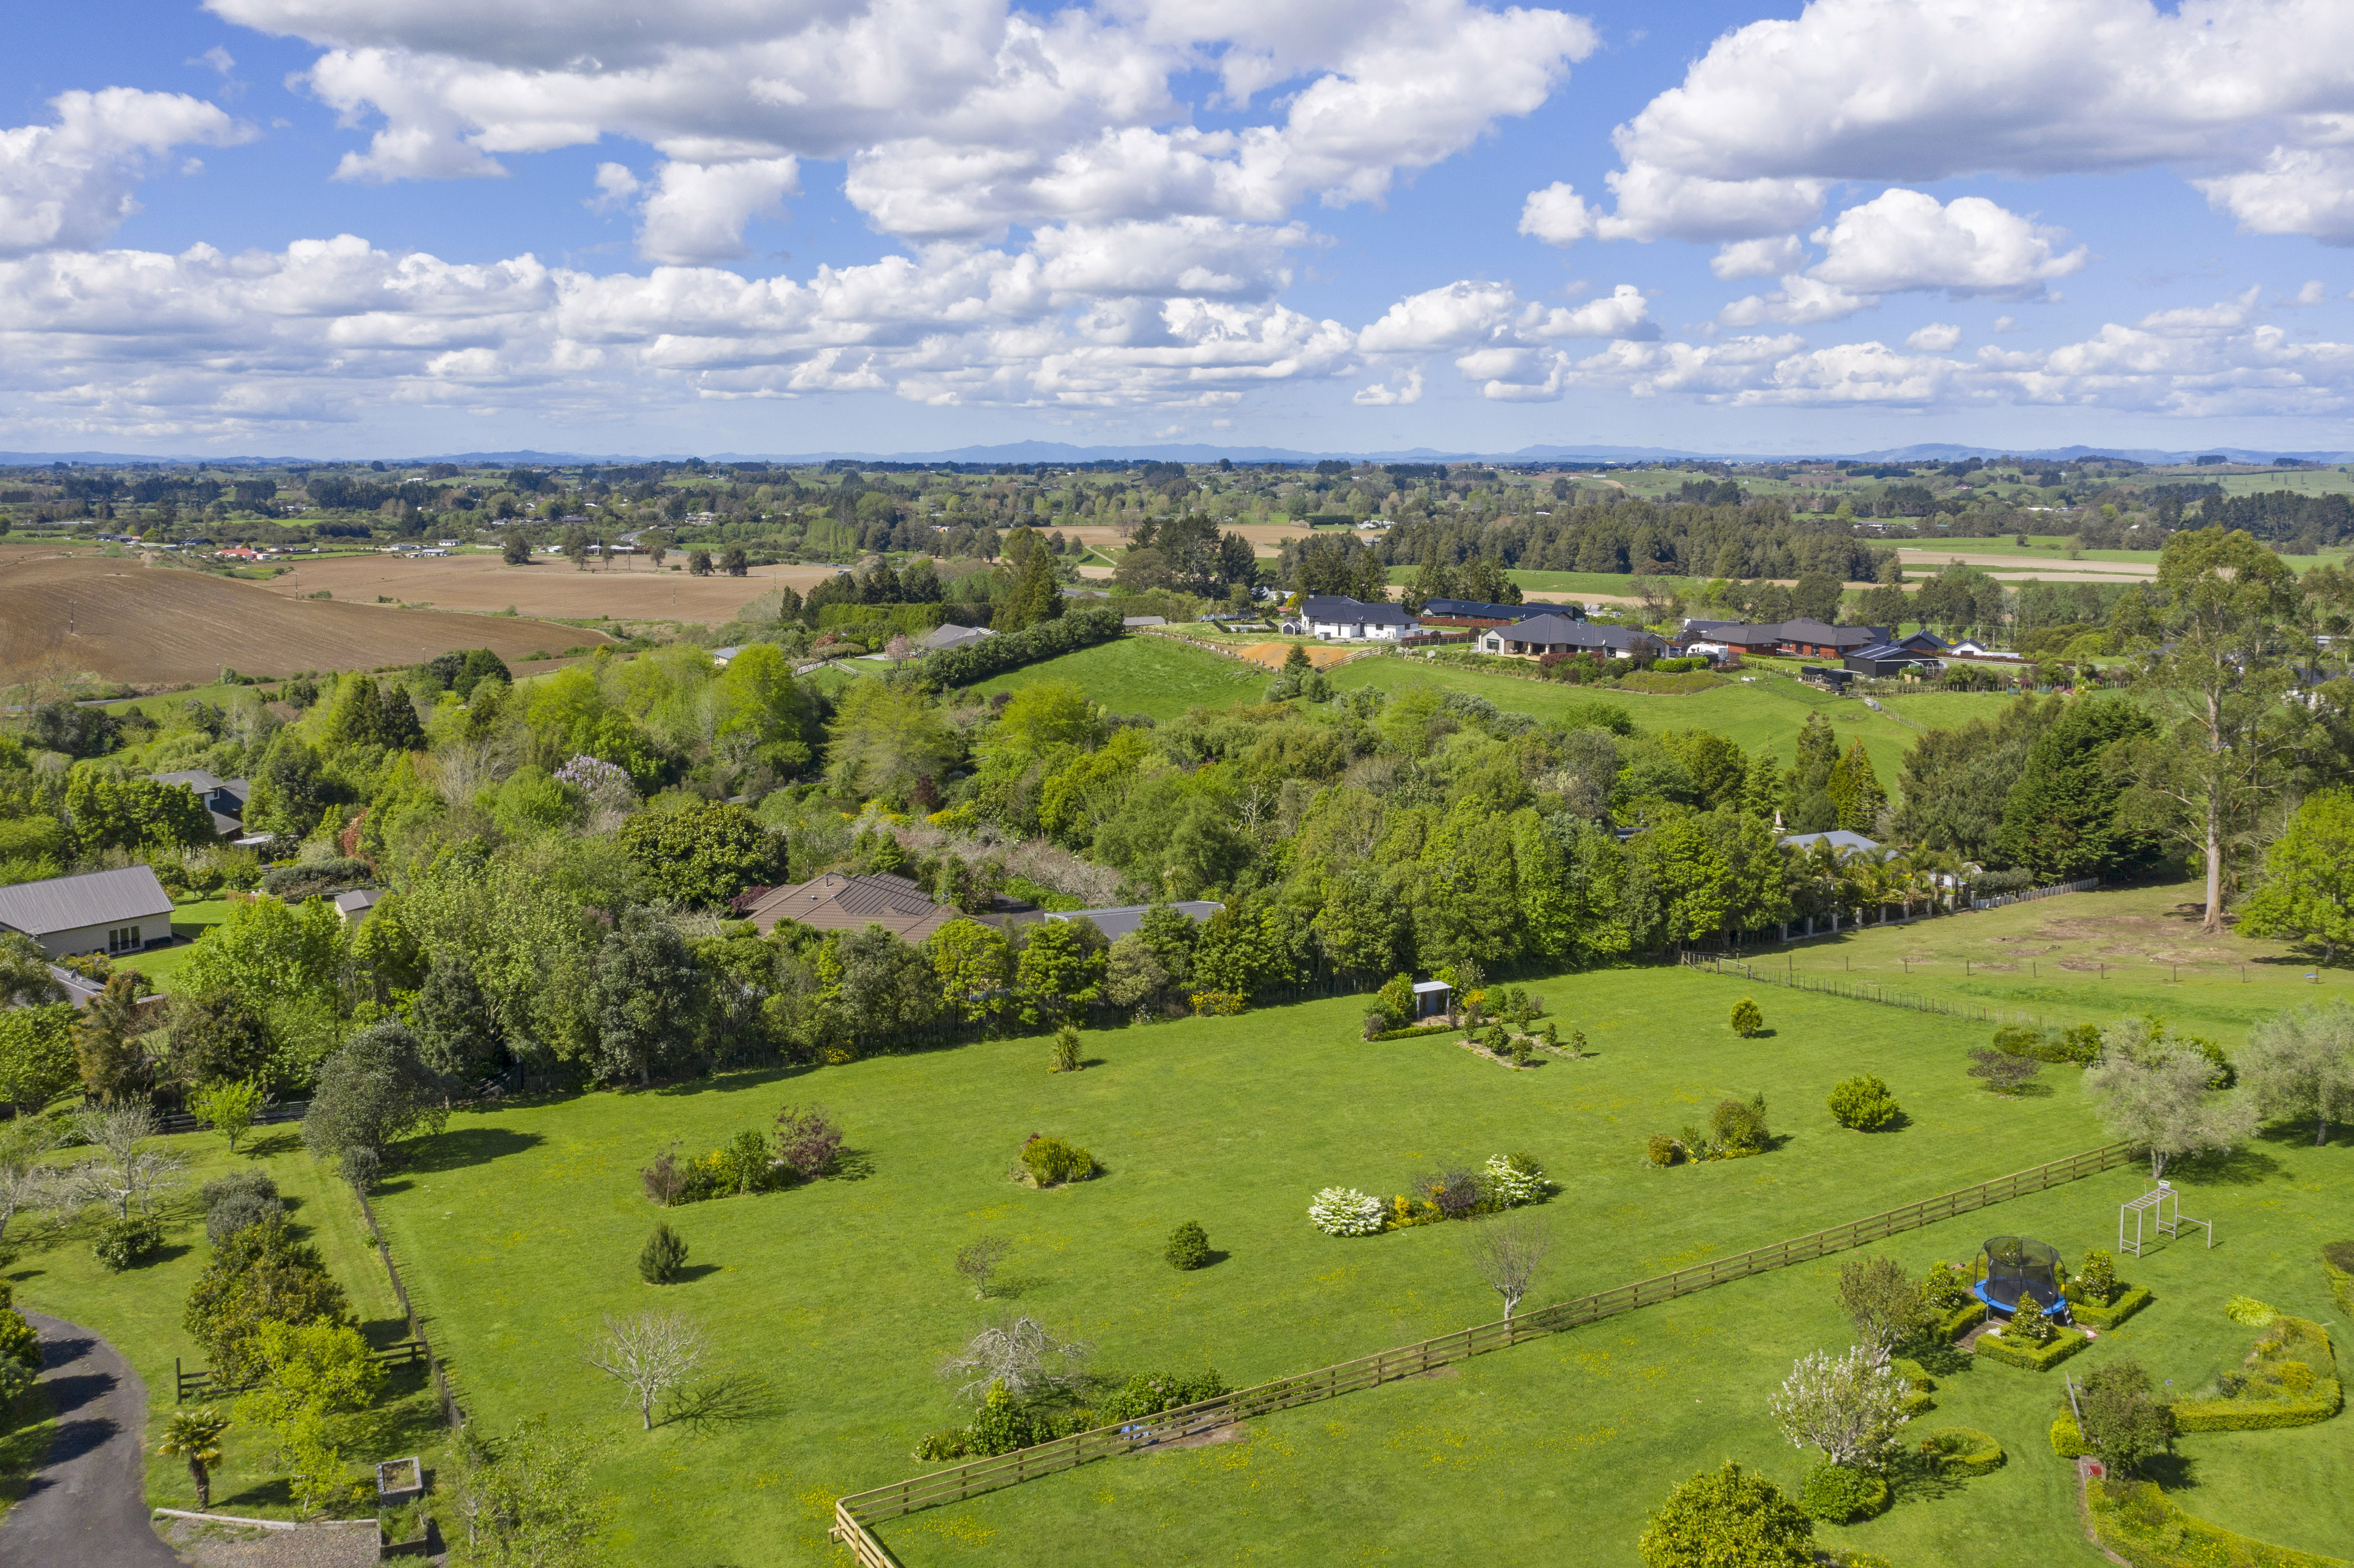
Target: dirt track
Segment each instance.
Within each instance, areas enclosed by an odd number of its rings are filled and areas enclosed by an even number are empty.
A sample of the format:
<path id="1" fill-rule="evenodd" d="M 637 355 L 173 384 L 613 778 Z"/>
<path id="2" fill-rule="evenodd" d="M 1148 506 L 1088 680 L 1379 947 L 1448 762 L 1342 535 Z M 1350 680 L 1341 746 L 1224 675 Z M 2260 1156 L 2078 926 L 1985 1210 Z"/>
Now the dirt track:
<path id="1" fill-rule="evenodd" d="M 138 558 L 18 553 L 0 556 L 0 679 L 91 674 L 104 680 L 143 684 L 209 682 L 225 664 L 250 673 L 284 674 L 302 669 L 335 670 L 418 662 L 453 648 L 490 647 L 505 659 L 606 641 L 599 633 L 535 620 L 296 599 L 284 590 L 167 565 L 143 565 Z"/>
<path id="2" fill-rule="evenodd" d="M 299 599 L 323 588 L 340 599 L 371 602 L 380 596 L 451 610 L 498 611 L 511 607 L 523 616 L 725 622 L 761 594 L 788 585 L 801 592 L 834 575 L 835 568 L 812 566 L 762 566 L 741 578 L 717 574 L 704 578 L 656 567 L 642 558 L 621 557 L 613 567 L 578 569 L 563 557 L 537 557 L 528 566 L 510 567 L 497 555 L 483 553 L 429 558 L 406 558 L 379 555 L 328 557 L 302 563 L 267 586 L 272 593 Z"/>
<path id="3" fill-rule="evenodd" d="M 2041 556 L 1952 549 L 1904 547 L 1900 547 L 1900 559 L 1906 569 L 1933 571 L 1955 560 L 1998 573 L 2027 573 L 2046 580 L 2110 581 L 2156 577 L 2155 564 L 2088 559 L 2066 560 L 2057 556 Z"/>

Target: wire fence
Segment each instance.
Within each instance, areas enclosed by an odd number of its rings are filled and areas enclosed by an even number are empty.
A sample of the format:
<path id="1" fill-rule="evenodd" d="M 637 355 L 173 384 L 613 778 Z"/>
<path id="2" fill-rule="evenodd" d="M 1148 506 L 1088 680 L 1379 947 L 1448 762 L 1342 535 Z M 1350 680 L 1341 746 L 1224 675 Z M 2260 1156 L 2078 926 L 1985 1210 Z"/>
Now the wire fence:
<path id="1" fill-rule="evenodd" d="M 1735 959 L 1686 952 L 1681 959 L 1684 967 L 1713 973 L 1733 975 L 1755 983 L 1865 1001 L 2005 1027 L 2013 1025 L 2041 1028 L 2041 1016 L 1999 1007 L 1892 991 L 1876 982 L 1784 972 L 1779 974 Z"/>
<path id="2" fill-rule="evenodd" d="M 446 1425 L 454 1431 L 464 1424 L 464 1414 L 456 1398 L 442 1364 L 433 1353 L 365 1192 L 355 1192 L 370 1237 L 374 1243 L 408 1325 L 410 1336 L 425 1361 L 433 1383 Z"/>
<path id="3" fill-rule="evenodd" d="M 1207 1434 L 1244 1419 L 1338 1396 L 1744 1277 L 1819 1258 L 2110 1169 L 2135 1158 L 2140 1146 L 2122 1141 L 1810 1234 L 1494 1322 L 1245 1389 L 1114 1426 L 1100 1428 L 837 1499 L 832 1536 L 848 1547 L 862 1568 L 897 1568 L 895 1561 L 867 1527 L 916 1510 L 952 1503 L 1107 1457 Z"/>

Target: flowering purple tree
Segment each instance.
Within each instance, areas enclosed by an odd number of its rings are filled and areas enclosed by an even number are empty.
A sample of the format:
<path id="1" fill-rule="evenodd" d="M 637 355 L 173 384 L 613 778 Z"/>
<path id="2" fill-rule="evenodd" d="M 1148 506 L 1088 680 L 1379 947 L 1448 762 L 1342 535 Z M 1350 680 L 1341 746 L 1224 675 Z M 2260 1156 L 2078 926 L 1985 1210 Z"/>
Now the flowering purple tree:
<path id="1" fill-rule="evenodd" d="M 637 794 L 624 768 L 588 755 L 577 755 L 555 773 L 556 779 L 578 789 L 595 810 L 618 814 L 631 810 L 639 803 Z"/>

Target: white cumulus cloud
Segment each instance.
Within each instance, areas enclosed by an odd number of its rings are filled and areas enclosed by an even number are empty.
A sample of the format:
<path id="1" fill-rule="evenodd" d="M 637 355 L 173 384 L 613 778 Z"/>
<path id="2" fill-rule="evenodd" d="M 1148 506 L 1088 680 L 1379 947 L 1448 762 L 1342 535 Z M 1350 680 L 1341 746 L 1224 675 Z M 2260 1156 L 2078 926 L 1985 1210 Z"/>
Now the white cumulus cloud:
<path id="1" fill-rule="evenodd" d="M 738 160 L 710 164 L 669 161 L 659 166 L 655 187 L 644 199 L 638 238 L 639 253 L 651 261 L 687 264 L 742 259 L 749 253 L 742 233 L 752 217 L 782 216 L 782 197 L 799 193 L 798 161 L 789 157 Z"/>
<path id="2" fill-rule="evenodd" d="M 1784 275 L 1802 270 L 1805 260 L 1805 249 L 1795 234 L 1736 241 L 1724 245 L 1710 263 L 1711 271 L 1718 279 L 1728 281 L 1751 277 Z"/>
<path id="3" fill-rule="evenodd" d="M 1946 323 L 1932 323 L 1916 330 L 1906 337 L 1904 345 L 1916 351 L 1937 353 L 1949 352 L 1958 344 L 1963 334 L 1960 326 Z"/>
<path id="4" fill-rule="evenodd" d="M 0 256 L 21 255 L 52 248 L 86 248 L 105 244 L 123 219 L 138 209 L 133 191 L 148 168 L 175 147 L 190 144 L 221 146 L 249 140 L 254 133 L 214 105 L 186 95 L 111 87 L 97 91 L 68 91 L 49 101 L 57 122 L 0 130 Z"/>
<path id="5" fill-rule="evenodd" d="M 1810 236 L 1826 253 L 1809 277 L 1865 294 L 1941 288 L 1956 298 L 1979 295 L 2017 298 L 2040 292 L 2044 282 L 2080 270 L 2090 255 L 2085 246 L 2063 251 L 2064 237 L 1980 196 L 1962 196 L 1944 205 L 1926 193 L 1893 187 L 1872 201 L 1848 208 L 1831 224 Z"/>

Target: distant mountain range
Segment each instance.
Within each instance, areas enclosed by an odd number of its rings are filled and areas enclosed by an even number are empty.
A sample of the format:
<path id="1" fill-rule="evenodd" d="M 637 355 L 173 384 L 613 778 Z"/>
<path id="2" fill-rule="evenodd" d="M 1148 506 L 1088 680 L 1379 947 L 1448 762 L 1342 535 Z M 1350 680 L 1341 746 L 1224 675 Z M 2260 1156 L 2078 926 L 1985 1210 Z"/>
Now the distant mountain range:
<path id="1" fill-rule="evenodd" d="M 2003 456 L 2054 461 L 2107 455 L 2148 463 L 2185 463 L 2199 456 L 2221 456 L 2234 462 L 2264 463 L 2286 459 L 2333 463 L 2354 461 L 2348 450 L 2271 452 L 2227 445 L 2179 450 L 2078 445 L 2030 450 L 1933 443 L 1863 451 L 1828 450 L 1775 454 L 1715 452 L 1654 447 L 1606 445 L 1536 445 L 1501 453 L 1418 448 L 1382 451 L 1319 451 L 1262 447 L 1158 443 L 1083 447 L 1065 443 L 1034 440 L 937 450 L 893 453 L 836 450 L 782 454 L 709 453 L 594 454 L 524 450 L 404 456 L 381 460 L 402 468 L 433 461 L 477 465 L 540 466 L 681 461 L 695 455 L 715 462 L 801 463 L 832 461 L 991 464 L 1071 464 L 1114 460 L 1212 463 L 1223 458 L 1244 463 L 1308 463 L 1331 458 L 1353 461 L 1628 462 L 1694 461 L 1755 462 L 1847 459 L 1872 462 L 1948 461 Z M 57 463 L 200 465 L 223 469 L 366 461 L 366 458 L 157 455 L 87 450 L 65 452 L 0 451 L 0 466 L 36 467 Z"/>

